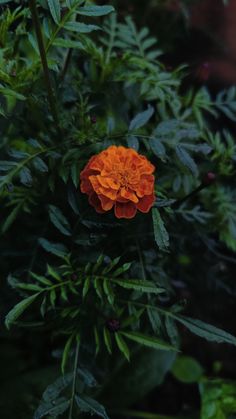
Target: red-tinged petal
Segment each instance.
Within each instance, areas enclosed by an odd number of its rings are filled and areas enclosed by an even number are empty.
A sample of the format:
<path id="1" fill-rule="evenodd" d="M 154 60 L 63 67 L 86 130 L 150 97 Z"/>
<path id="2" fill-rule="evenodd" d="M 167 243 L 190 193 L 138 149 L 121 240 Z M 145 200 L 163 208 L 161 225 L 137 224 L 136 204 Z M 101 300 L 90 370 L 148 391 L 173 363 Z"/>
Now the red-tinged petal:
<path id="1" fill-rule="evenodd" d="M 118 218 L 124 218 L 129 219 L 133 218 L 136 214 L 137 210 L 136 206 L 132 203 L 131 202 L 125 203 L 116 202 L 115 207 L 115 216 Z"/>
<path id="2" fill-rule="evenodd" d="M 138 197 L 142 197 L 145 195 L 150 195 L 153 193 L 154 187 L 154 176 L 152 175 L 143 175 L 140 180 L 139 184 L 136 185 L 135 189 Z"/>
<path id="3" fill-rule="evenodd" d="M 145 213 L 149 212 L 149 211 L 153 205 L 153 204 L 155 201 L 155 197 L 152 193 L 152 195 L 149 195 L 145 196 L 139 200 L 139 203 L 137 205 L 137 209 L 142 212 Z"/>
<path id="4" fill-rule="evenodd" d="M 139 201 L 135 193 L 129 189 L 123 188 L 122 188 L 120 192 L 121 197 L 126 199 L 135 203 L 139 203 L 137 202 Z"/>
<path id="5" fill-rule="evenodd" d="M 81 186 L 80 188 L 82 193 L 91 194 L 89 193 L 93 192 L 93 188 L 90 181 L 88 180 L 90 179 L 85 179 L 81 181 Z"/>
<path id="6" fill-rule="evenodd" d="M 101 202 L 102 209 L 105 211 L 108 211 L 112 209 L 114 205 L 115 201 L 108 198 L 102 195 L 98 195 L 98 197 Z"/>
<path id="7" fill-rule="evenodd" d="M 104 211 L 101 205 L 101 202 L 98 197 L 96 193 L 93 193 L 89 195 L 89 201 L 90 205 L 92 205 L 98 213 L 104 213 L 105 211 L 105 209 Z"/>

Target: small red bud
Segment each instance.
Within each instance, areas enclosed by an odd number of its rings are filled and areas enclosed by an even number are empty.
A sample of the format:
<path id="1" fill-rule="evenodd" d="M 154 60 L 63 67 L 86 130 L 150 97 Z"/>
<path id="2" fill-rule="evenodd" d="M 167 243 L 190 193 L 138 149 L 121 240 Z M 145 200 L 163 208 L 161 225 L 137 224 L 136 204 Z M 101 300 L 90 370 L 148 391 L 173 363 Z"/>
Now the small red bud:
<path id="1" fill-rule="evenodd" d="M 116 55 L 118 59 L 122 59 L 123 57 L 123 53 L 120 51 L 119 50 L 116 54 Z"/>
<path id="2" fill-rule="evenodd" d="M 106 325 L 107 329 L 111 332 L 117 332 L 120 328 L 120 321 L 117 319 L 109 319 L 108 321 L 107 319 Z"/>
<path id="3" fill-rule="evenodd" d="M 75 281 L 77 278 L 77 276 L 74 272 L 71 276 L 72 281 Z"/>
<path id="4" fill-rule="evenodd" d="M 213 172 L 209 172 L 204 176 L 203 181 L 202 183 L 207 186 L 208 185 L 210 185 L 215 182 L 216 178 L 216 176 Z"/>

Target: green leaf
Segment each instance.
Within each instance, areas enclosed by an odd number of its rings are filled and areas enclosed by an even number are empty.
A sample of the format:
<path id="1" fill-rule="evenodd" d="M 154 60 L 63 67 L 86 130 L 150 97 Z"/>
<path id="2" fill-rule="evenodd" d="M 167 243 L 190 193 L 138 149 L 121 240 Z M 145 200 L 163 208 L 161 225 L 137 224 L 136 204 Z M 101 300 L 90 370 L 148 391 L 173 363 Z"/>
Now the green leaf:
<path id="1" fill-rule="evenodd" d="M 82 293 L 83 298 L 85 298 L 89 290 L 91 279 L 90 281 L 90 277 L 86 277 L 85 280 Z"/>
<path id="2" fill-rule="evenodd" d="M 150 281 L 138 280 L 129 279 L 131 280 L 123 279 L 119 279 L 121 280 L 113 280 L 112 282 L 117 284 L 122 287 L 127 289 L 131 289 L 143 292 L 158 294 L 165 292 L 166 291 L 162 288 L 158 288 L 153 282 Z"/>
<path id="3" fill-rule="evenodd" d="M 197 166 L 195 162 L 188 152 L 181 145 L 177 145 L 175 149 L 177 157 L 178 157 L 182 164 L 190 170 L 194 176 L 197 176 L 198 174 L 198 170 Z"/>
<path id="4" fill-rule="evenodd" d="M 112 354 L 112 346 L 111 337 L 109 332 L 105 326 L 104 325 L 103 331 L 103 335 L 105 344 L 109 354 Z"/>
<path id="5" fill-rule="evenodd" d="M 11 88 L 6 88 L 1 85 L 0 86 L 0 93 L 1 93 L 5 96 L 7 97 L 8 96 L 12 97 L 18 100 L 22 100 L 22 101 L 26 100 L 26 97 L 23 95 L 15 91 L 10 89 Z"/>
<path id="6" fill-rule="evenodd" d="M 71 228 L 68 221 L 62 213 L 60 209 L 55 206 L 51 205 L 49 205 L 49 216 L 51 221 L 58 230 L 63 234 L 67 236 L 70 236 L 71 234 Z"/>
<path id="7" fill-rule="evenodd" d="M 59 23 L 61 19 L 60 1 L 61 0 L 47 0 L 51 14 L 53 19 L 56 24 L 60 24 Z"/>
<path id="8" fill-rule="evenodd" d="M 152 116 L 154 112 L 154 108 L 150 106 L 147 110 L 136 115 L 131 121 L 129 127 L 129 131 L 137 130 L 138 129 L 145 125 L 150 119 Z"/>
<path id="9" fill-rule="evenodd" d="M 37 281 L 45 285 L 52 286 L 52 282 L 48 279 L 40 275 L 35 274 L 37 273 L 31 272 L 30 271 L 30 276 Z"/>
<path id="10" fill-rule="evenodd" d="M 184 316 L 178 316 L 174 315 L 175 319 L 179 321 L 181 323 L 193 333 L 209 341 L 212 341 L 220 343 L 228 343 L 236 346 L 236 337 L 235 337 L 227 332 L 223 331 L 223 330 L 209 324 L 203 322 L 199 320 Z"/>
<path id="11" fill-rule="evenodd" d="M 27 167 L 23 167 L 20 171 L 19 173 L 20 181 L 20 182 L 26 186 L 30 186 L 32 184 L 32 180 L 33 180 L 31 175 L 31 171 Z"/>
<path id="12" fill-rule="evenodd" d="M 79 408 L 82 412 L 86 412 L 91 414 L 92 415 L 96 415 L 105 419 L 109 419 L 104 407 L 99 403 L 95 400 L 87 396 L 83 395 L 78 396 L 78 395 L 74 397 Z"/>
<path id="13" fill-rule="evenodd" d="M 106 5 L 104 6 L 88 6 L 80 7 L 77 12 L 77 13 L 81 15 L 94 17 L 103 16 L 109 14 L 115 10 L 113 6 Z"/>
<path id="14" fill-rule="evenodd" d="M 71 402 L 67 400 L 63 397 L 60 398 L 56 400 L 53 400 L 53 402 L 46 402 L 41 404 L 36 411 L 34 415 L 34 419 L 40 419 L 46 416 L 49 416 L 53 418 L 56 418 L 67 410 Z"/>
<path id="15" fill-rule="evenodd" d="M 38 240 L 39 244 L 43 247 L 44 250 L 55 255 L 59 257 L 61 257 L 65 256 L 68 252 L 68 250 L 63 244 L 59 243 L 53 243 L 44 238 L 39 238 Z"/>
<path id="16" fill-rule="evenodd" d="M 1 228 L 2 233 L 4 234 L 10 227 L 13 223 L 17 217 L 17 216 L 21 209 L 22 205 L 22 203 L 20 203 L 14 207 L 8 216 L 5 220 Z"/>
<path id="17" fill-rule="evenodd" d="M 89 33 L 93 31 L 101 30 L 101 27 L 100 27 L 96 25 L 92 25 L 74 21 L 70 21 L 72 22 L 68 22 L 64 25 L 64 29 L 68 30 L 69 31 L 80 33 Z"/>
<path id="18" fill-rule="evenodd" d="M 71 347 L 74 337 L 73 333 L 68 339 L 65 345 L 63 352 L 61 366 L 62 373 L 64 376 L 65 370 L 65 368 L 68 360 Z"/>
<path id="19" fill-rule="evenodd" d="M 67 48 L 73 48 L 84 49 L 84 47 L 82 43 L 81 42 L 68 39 L 61 38 L 57 38 L 53 41 L 53 45 L 58 47 Z"/>
<path id="20" fill-rule="evenodd" d="M 109 303 L 112 305 L 114 304 L 114 300 L 115 298 L 114 293 L 109 280 L 105 279 L 103 282 L 103 286 L 104 292 L 107 297 Z"/>
<path id="21" fill-rule="evenodd" d="M 161 340 L 154 337 L 147 336 L 140 333 L 132 332 L 119 332 L 128 339 L 140 344 L 154 349 L 161 350 L 173 351 L 177 351 L 178 350 L 169 344 Z"/>
<path id="22" fill-rule="evenodd" d="M 124 355 L 127 360 L 130 361 L 130 352 L 128 347 L 121 334 L 117 332 L 116 331 L 115 336 L 116 342 L 120 350 Z"/>
<path id="23" fill-rule="evenodd" d="M 55 281 L 61 282 L 61 278 L 59 274 L 58 275 L 57 271 L 54 270 L 51 265 L 47 264 L 47 271 L 49 275 L 55 279 L 57 280 Z"/>
<path id="24" fill-rule="evenodd" d="M 44 161 L 39 157 L 37 157 L 33 160 L 33 164 L 35 168 L 39 171 L 43 173 L 46 172 L 48 172 L 48 167 Z"/>
<path id="25" fill-rule="evenodd" d="M 34 301 L 40 294 L 40 292 L 37 293 L 21 301 L 16 305 L 14 307 L 7 315 L 5 319 L 5 323 L 7 328 L 9 329 L 10 327 L 21 315 Z"/>
<path id="26" fill-rule="evenodd" d="M 157 208 L 153 208 L 152 211 L 153 224 L 155 241 L 156 241 L 157 245 L 160 249 L 160 250 L 165 251 L 168 249 L 169 245 L 169 235 L 165 227 L 164 223 L 162 219 L 159 211 Z"/>

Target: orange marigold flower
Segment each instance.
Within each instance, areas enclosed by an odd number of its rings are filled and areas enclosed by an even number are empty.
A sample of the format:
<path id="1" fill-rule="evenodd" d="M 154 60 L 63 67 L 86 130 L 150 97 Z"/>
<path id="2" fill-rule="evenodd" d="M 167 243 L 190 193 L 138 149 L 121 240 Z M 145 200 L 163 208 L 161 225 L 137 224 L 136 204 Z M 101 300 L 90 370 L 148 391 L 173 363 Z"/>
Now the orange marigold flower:
<path id="1" fill-rule="evenodd" d="M 144 213 L 148 213 L 155 200 L 154 191 L 154 178 L 153 174 L 155 167 L 149 162 L 145 156 L 139 154 L 133 149 L 114 145 L 91 158 L 81 173 L 80 177 L 81 181 L 81 192 L 86 193 L 89 197 L 89 202 L 95 209 L 99 213 L 104 213 L 114 208 L 114 213 L 117 218 L 133 218 L 138 210 Z"/>

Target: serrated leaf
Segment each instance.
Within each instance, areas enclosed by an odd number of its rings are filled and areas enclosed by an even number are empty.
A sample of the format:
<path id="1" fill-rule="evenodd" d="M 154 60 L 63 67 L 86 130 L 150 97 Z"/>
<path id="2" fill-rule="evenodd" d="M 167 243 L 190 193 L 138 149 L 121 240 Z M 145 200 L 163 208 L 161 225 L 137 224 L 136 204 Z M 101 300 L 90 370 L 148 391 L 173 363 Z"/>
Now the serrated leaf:
<path id="1" fill-rule="evenodd" d="M 228 343 L 234 345 L 236 345 L 236 337 L 223 330 L 209 324 L 203 322 L 199 320 L 184 316 L 174 316 L 174 318 L 184 325 L 187 328 L 193 333 L 209 341 L 214 341 L 220 343 Z"/>
<path id="2" fill-rule="evenodd" d="M 101 27 L 94 25 L 82 23 L 81 22 L 71 21 L 73 22 L 68 22 L 64 25 L 64 29 L 75 32 L 80 33 L 89 33 L 93 31 L 101 30 Z"/>
<path id="3" fill-rule="evenodd" d="M 82 43 L 81 42 L 68 39 L 62 38 L 57 38 L 53 41 L 53 45 L 58 47 L 65 48 L 73 48 L 84 49 L 84 47 Z"/>
<path id="4" fill-rule="evenodd" d="M 166 291 L 162 288 L 159 288 L 153 283 L 151 281 L 137 280 L 129 279 L 131 280 L 124 279 L 120 279 L 122 280 L 113 280 L 112 282 L 119 285 L 120 286 L 127 289 L 131 289 L 143 292 L 158 294 L 165 292 Z"/>
<path id="5" fill-rule="evenodd" d="M 142 345 L 155 349 L 159 350 L 176 351 L 178 350 L 169 344 L 161 340 L 154 337 L 147 336 L 140 333 L 132 332 L 120 332 L 122 335 L 131 340 Z"/>
<path id="6" fill-rule="evenodd" d="M 37 157 L 33 160 L 33 164 L 35 168 L 36 169 L 41 172 L 44 173 L 44 172 L 48 172 L 48 167 L 44 161 L 39 157 Z"/>
<path id="7" fill-rule="evenodd" d="M 53 401 L 53 404 L 49 402 L 47 404 L 46 402 L 41 404 L 40 405 L 36 411 L 34 415 L 34 419 L 40 419 L 46 416 L 51 416 L 49 417 L 55 418 L 64 413 L 68 408 L 71 402 L 67 400 L 63 397 Z"/>
<path id="8" fill-rule="evenodd" d="M 106 5 L 104 6 L 88 6 L 80 7 L 77 12 L 77 13 L 81 15 L 94 17 L 103 16 L 109 14 L 115 10 L 113 6 Z"/>
<path id="9" fill-rule="evenodd" d="M 129 131 L 137 130 L 138 129 L 142 127 L 149 121 L 152 116 L 154 112 L 154 109 L 151 105 L 147 110 L 136 115 L 131 121 L 129 127 Z"/>
<path id="10" fill-rule="evenodd" d="M 26 186 L 30 186 L 32 183 L 32 179 L 33 181 L 31 173 L 32 172 L 28 169 L 30 168 L 25 167 L 21 169 L 19 173 L 20 181 L 20 182 Z"/>
<path id="11" fill-rule="evenodd" d="M 79 408 L 82 412 L 86 412 L 91 414 L 92 415 L 96 415 L 105 419 L 109 419 L 104 407 L 99 403 L 95 400 L 87 396 L 83 395 L 78 396 L 78 395 L 74 397 Z"/>
<path id="12" fill-rule="evenodd" d="M 71 228 L 68 221 L 62 213 L 60 209 L 55 206 L 51 205 L 49 205 L 49 216 L 51 221 L 58 230 L 63 234 L 67 236 L 70 236 L 71 234 Z"/>
<path id="13" fill-rule="evenodd" d="M 161 250 L 165 251 L 168 249 L 169 245 L 169 235 L 166 229 L 163 221 L 157 208 L 153 208 L 152 211 L 153 224 L 155 241 L 160 249 Z"/>
<path id="14" fill-rule="evenodd" d="M 43 247 L 44 250 L 55 255 L 59 257 L 62 257 L 68 253 L 68 250 L 63 244 L 59 243 L 53 243 L 44 238 L 39 238 L 38 240 L 39 244 Z"/>
<path id="15" fill-rule="evenodd" d="M 60 0 L 47 0 L 50 11 L 53 19 L 56 24 L 60 24 L 59 23 L 61 19 L 61 15 Z"/>
<path id="16" fill-rule="evenodd" d="M 198 170 L 197 166 L 195 162 L 188 152 L 180 145 L 177 145 L 175 149 L 177 157 L 178 157 L 182 164 L 186 167 L 192 172 L 194 176 L 197 176 L 198 174 Z"/>
<path id="17" fill-rule="evenodd" d="M 21 315 L 34 301 L 38 296 L 41 293 L 37 293 L 21 301 L 17 304 L 14 307 L 7 315 L 5 319 L 5 323 L 7 328 L 9 329 L 10 327 Z"/>
<path id="18" fill-rule="evenodd" d="M 130 361 L 130 352 L 128 347 L 121 334 L 117 332 L 116 331 L 115 336 L 116 342 L 120 350 L 124 355 L 127 360 Z"/>

